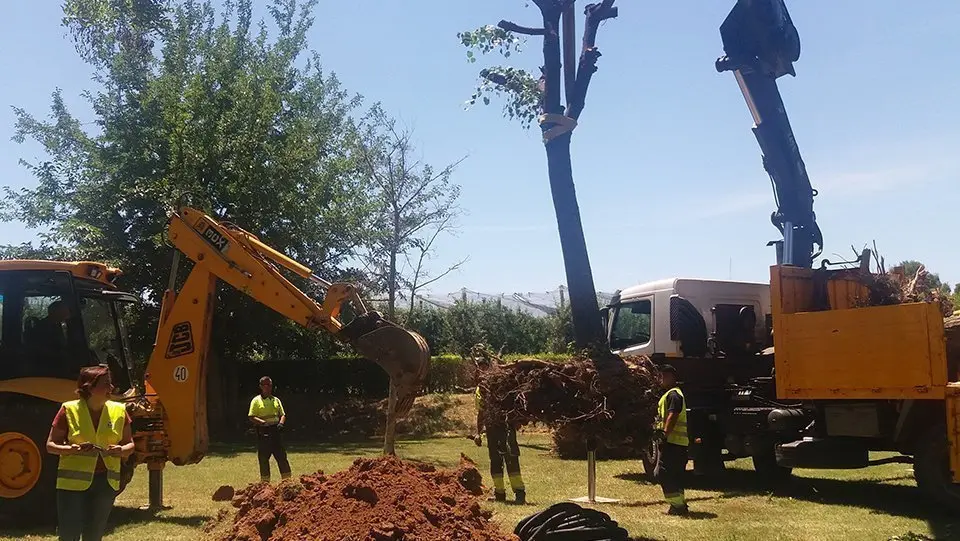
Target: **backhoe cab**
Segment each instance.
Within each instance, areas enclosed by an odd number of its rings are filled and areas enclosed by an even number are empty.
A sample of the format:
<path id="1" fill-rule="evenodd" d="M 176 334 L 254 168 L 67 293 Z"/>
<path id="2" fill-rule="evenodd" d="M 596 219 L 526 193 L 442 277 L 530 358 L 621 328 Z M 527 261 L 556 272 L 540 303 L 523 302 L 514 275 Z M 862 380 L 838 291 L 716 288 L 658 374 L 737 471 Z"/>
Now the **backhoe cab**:
<path id="1" fill-rule="evenodd" d="M 60 403 L 75 399 L 75 382 L 81 368 L 100 364 L 109 366 L 116 400 L 129 400 L 136 394 L 131 377 L 132 359 L 122 315 L 126 307 L 140 300 L 135 296 L 119 291 L 113 282 L 121 275 L 119 270 L 100 263 L 21 260 L 0 261 L 0 517 L 0 523 L 27 522 L 48 513 L 53 500 L 57 459 L 45 451 L 47 432 Z"/>

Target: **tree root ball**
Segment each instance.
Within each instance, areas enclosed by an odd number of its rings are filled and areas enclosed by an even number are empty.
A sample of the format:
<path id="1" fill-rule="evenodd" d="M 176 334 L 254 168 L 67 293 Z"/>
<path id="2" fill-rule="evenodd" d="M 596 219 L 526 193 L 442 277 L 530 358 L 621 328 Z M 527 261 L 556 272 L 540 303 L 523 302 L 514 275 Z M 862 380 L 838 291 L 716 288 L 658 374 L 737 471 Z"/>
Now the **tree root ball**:
<path id="1" fill-rule="evenodd" d="M 505 423 L 518 427 L 534 422 L 541 423 L 553 429 L 556 449 L 559 455 L 584 454 L 587 442 L 594 441 L 598 449 L 617 450 L 619 454 L 630 454 L 629 449 L 636 449 L 636 456 L 650 442 L 656 418 L 660 389 L 657 370 L 647 357 L 623 358 L 604 352 L 576 356 L 565 362 L 550 362 L 534 359 L 525 359 L 510 363 L 504 363 L 484 349 L 475 348 L 474 353 L 486 356 L 491 363 L 480 372 L 479 384 L 484 405 L 485 422 L 490 426 Z M 572 449 L 578 445 L 583 453 L 573 453 Z"/>

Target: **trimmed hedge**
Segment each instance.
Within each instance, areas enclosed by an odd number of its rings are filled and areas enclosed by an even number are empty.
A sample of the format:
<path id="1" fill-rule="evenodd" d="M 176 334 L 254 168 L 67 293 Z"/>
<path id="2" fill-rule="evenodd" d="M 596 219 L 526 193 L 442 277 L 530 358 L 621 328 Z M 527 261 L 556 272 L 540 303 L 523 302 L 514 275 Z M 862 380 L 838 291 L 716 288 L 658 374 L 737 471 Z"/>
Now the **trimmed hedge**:
<path id="1" fill-rule="evenodd" d="M 289 360 L 239 363 L 238 368 L 241 395 L 257 394 L 259 377 L 270 376 L 278 393 L 317 393 L 360 398 L 385 398 L 388 393 L 388 376 L 375 362 L 360 358 L 342 357 L 317 361 L 303 360 Z M 446 393 L 462 391 L 473 387 L 472 372 L 469 368 L 470 363 L 465 363 L 458 355 L 432 356 L 423 393 Z"/>
<path id="2" fill-rule="evenodd" d="M 351 357 L 341 357 L 318 361 L 300 360 L 289 360 L 240 363 L 238 367 L 241 396 L 257 394 L 259 378 L 266 375 L 271 376 L 278 394 L 309 392 L 361 398 L 386 398 L 388 391 L 388 379 L 386 373 L 375 363 L 366 359 Z M 424 394 L 468 392 L 475 386 L 473 362 L 456 355 L 447 354 L 431 357 L 427 379 L 423 390 Z M 523 358 L 536 358 L 549 361 L 567 360 L 570 355 L 552 354 L 532 355 L 506 355 L 505 360 L 511 361 Z"/>

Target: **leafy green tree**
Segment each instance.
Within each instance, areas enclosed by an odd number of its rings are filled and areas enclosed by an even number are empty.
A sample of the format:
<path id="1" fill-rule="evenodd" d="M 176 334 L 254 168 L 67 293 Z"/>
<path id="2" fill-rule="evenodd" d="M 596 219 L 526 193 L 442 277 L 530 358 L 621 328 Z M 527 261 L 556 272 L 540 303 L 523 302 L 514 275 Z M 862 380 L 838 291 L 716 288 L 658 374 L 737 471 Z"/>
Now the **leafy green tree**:
<path id="1" fill-rule="evenodd" d="M 548 320 L 549 328 L 549 339 L 545 349 L 552 353 L 570 353 L 574 340 L 571 313 L 569 303 L 559 307 L 556 313 L 549 316 Z"/>
<path id="2" fill-rule="evenodd" d="M 930 272 L 928 268 L 920 261 L 912 260 L 906 260 L 899 263 L 897 266 L 902 267 L 905 275 L 909 280 L 916 276 L 918 271 L 922 266 L 926 271 L 925 284 L 932 289 L 939 289 L 946 295 L 952 295 L 951 289 L 949 284 L 941 280 L 938 273 Z"/>
<path id="3" fill-rule="evenodd" d="M 451 328 L 445 311 L 429 306 L 415 306 L 414 310 L 403 313 L 403 320 L 405 327 L 415 330 L 424 337 L 431 349 L 431 354 L 436 355 L 451 352 L 448 348 L 451 340 Z"/>
<path id="4" fill-rule="evenodd" d="M 251 0 L 226 1 L 219 14 L 210 0 L 66 0 L 63 19 L 80 55 L 93 71 L 97 87 L 83 94 L 95 112 L 93 122 L 82 123 L 70 113 L 59 90 L 54 92 L 50 114 L 45 120 L 18 108 L 15 140 L 40 142 L 47 156 L 23 163 L 39 182 L 36 187 L 6 192 L 3 218 L 46 230 L 38 247 L 6 247 L 6 253 L 63 253 L 110 262 L 124 269 L 123 286 L 144 294 L 146 301 L 132 329 L 139 353 L 144 357 L 152 342 L 171 255 L 164 236 L 168 213 L 185 193 L 191 205 L 236 223 L 330 279 L 357 275 L 345 266 L 361 244 L 371 206 L 355 152 L 356 130 L 350 116 L 361 101 L 342 88 L 335 75 L 323 72 L 318 55 L 307 48 L 306 38 L 316 1 L 273 0 L 268 7 L 276 30 L 272 36 L 265 21 L 253 22 Z M 221 287 L 214 327 L 214 357 L 236 360 L 257 356 L 318 357 L 337 348 L 328 337 L 306 332 L 239 293 Z M 210 380 L 218 380 L 214 362 Z"/>
<path id="5" fill-rule="evenodd" d="M 590 81 L 596 70 L 600 53 L 596 45 L 597 32 L 601 22 L 618 16 L 618 8 L 614 6 L 615 0 L 606 0 L 585 5 L 583 44 L 578 63 L 574 55 L 575 0 L 533 0 L 540 11 L 543 26 L 532 28 L 503 20 L 496 26 L 487 25 L 476 30 L 458 33 L 458 37 L 466 48 L 468 61 L 475 63 L 478 51 L 481 55 L 496 51 L 508 58 L 522 49 L 520 35 L 541 36 L 543 40 L 543 64 L 537 77 L 521 69 L 508 66 L 490 66 L 480 72 L 480 84 L 471 98 L 471 105 L 481 98 L 485 104 L 490 104 L 489 93 L 505 97 L 504 115 L 530 126 L 535 119 L 541 127 L 547 157 L 549 178 L 557 220 L 569 292 L 574 333 L 578 347 L 583 348 L 603 341 L 593 278 L 586 247 L 573 180 L 570 150 L 571 135 L 583 110 Z M 566 108 L 562 103 L 562 94 L 566 94 Z M 564 41 L 561 45 L 561 20 Z"/>

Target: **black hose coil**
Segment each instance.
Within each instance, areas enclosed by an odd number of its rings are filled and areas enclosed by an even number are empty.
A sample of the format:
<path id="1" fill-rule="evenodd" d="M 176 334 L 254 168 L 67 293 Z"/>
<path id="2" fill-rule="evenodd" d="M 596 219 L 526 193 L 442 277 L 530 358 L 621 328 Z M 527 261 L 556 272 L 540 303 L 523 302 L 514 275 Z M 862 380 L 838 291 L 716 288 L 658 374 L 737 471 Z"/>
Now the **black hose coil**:
<path id="1" fill-rule="evenodd" d="M 522 541 L 629 541 L 629 534 L 605 513 L 592 509 L 587 509 L 573 503 L 557 503 L 540 512 L 522 519 L 517 525 L 514 532 Z"/>

